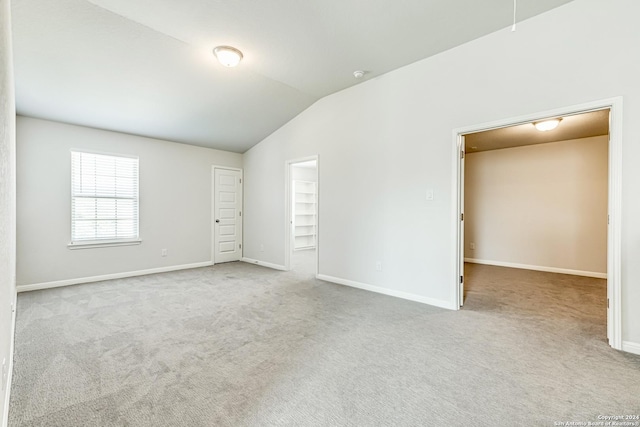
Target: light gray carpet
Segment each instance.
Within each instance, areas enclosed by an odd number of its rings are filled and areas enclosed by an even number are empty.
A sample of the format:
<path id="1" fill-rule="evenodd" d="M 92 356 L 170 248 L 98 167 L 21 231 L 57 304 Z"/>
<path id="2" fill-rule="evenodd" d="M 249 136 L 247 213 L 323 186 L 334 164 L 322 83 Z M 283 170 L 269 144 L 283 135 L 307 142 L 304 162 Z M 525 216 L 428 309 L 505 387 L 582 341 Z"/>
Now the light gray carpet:
<path id="1" fill-rule="evenodd" d="M 9 426 L 495 426 L 554 425 L 554 421 L 597 421 L 597 415 L 640 414 L 640 357 L 611 350 L 605 342 L 605 288 L 602 280 L 475 265 L 467 266 L 468 292 L 464 311 L 454 312 L 319 281 L 291 272 L 280 272 L 240 262 L 212 267 L 19 294 L 15 361 Z"/>

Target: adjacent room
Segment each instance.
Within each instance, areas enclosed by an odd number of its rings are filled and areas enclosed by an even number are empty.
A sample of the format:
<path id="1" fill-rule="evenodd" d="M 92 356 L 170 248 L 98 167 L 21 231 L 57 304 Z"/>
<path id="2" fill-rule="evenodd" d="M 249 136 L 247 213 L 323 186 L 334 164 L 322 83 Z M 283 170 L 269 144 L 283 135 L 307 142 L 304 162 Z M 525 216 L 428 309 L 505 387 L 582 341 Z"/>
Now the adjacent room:
<path id="1" fill-rule="evenodd" d="M 610 110 L 604 109 L 494 129 L 465 135 L 464 182 L 464 291 L 475 295 L 470 300 L 478 304 L 477 310 L 503 309 L 542 313 L 557 321 L 557 326 L 566 325 L 566 317 L 582 318 L 582 340 L 607 340 L 607 238 L 609 174 L 608 165 Z"/>
<path id="2" fill-rule="evenodd" d="M 234 426 L 599 425 L 640 422 L 640 267 L 640 201 L 635 190 L 639 170 L 640 60 L 638 56 L 640 3 L 632 0 L 442 0 L 309 2 L 169 0 L 0 0 L 0 341 L 2 426 Z M 535 129 L 552 119 L 556 129 Z"/>

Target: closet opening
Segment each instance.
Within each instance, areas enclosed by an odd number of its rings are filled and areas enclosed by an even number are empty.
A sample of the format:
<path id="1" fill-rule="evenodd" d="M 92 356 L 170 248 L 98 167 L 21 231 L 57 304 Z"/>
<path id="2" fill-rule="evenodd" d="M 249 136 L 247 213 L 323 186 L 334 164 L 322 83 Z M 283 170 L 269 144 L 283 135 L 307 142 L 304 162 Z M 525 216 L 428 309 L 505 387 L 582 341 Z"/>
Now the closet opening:
<path id="1" fill-rule="evenodd" d="M 287 210 L 288 214 L 288 247 L 286 257 L 287 269 L 306 276 L 310 275 L 314 277 L 318 274 L 318 212 L 318 158 L 314 157 L 289 161 L 287 166 L 288 200 Z"/>

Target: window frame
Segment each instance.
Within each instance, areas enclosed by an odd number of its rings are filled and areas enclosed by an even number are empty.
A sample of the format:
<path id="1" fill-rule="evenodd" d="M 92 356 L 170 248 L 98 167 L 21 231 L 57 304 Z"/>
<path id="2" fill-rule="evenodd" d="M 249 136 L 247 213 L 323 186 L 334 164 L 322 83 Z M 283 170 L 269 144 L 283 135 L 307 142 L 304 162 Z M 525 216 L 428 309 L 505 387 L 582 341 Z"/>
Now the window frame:
<path id="1" fill-rule="evenodd" d="M 143 243 L 140 234 L 140 167 L 139 156 L 113 153 L 81 149 L 71 149 L 69 154 L 70 164 L 69 163 L 70 177 L 70 231 L 71 239 L 67 246 L 70 250 L 124 246 L 137 245 Z M 118 158 L 135 159 L 137 162 L 137 170 L 135 199 L 137 212 L 136 231 L 137 237 L 133 238 L 111 239 L 85 240 L 73 241 L 74 211 L 73 205 L 75 196 L 74 189 L 74 181 L 73 158 L 74 153 L 114 157 Z M 111 199 L 118 199 L 116 196 Z"/>

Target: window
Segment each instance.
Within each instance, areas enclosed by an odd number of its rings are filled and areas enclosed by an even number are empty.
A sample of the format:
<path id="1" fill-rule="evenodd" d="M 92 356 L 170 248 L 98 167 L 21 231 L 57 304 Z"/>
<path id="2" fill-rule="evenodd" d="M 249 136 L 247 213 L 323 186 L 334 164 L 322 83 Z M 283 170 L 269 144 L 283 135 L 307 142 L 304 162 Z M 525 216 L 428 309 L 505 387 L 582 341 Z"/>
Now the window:
<path id="1" fill-rule="evenodd" d="M 70 247 L 115 245 L 120 244 L 135 244 L 140 242 L 138 232 L 138 158 L 116 156 L 72 151 L 72 215 L 71 224 L 72 234 Z"/>

